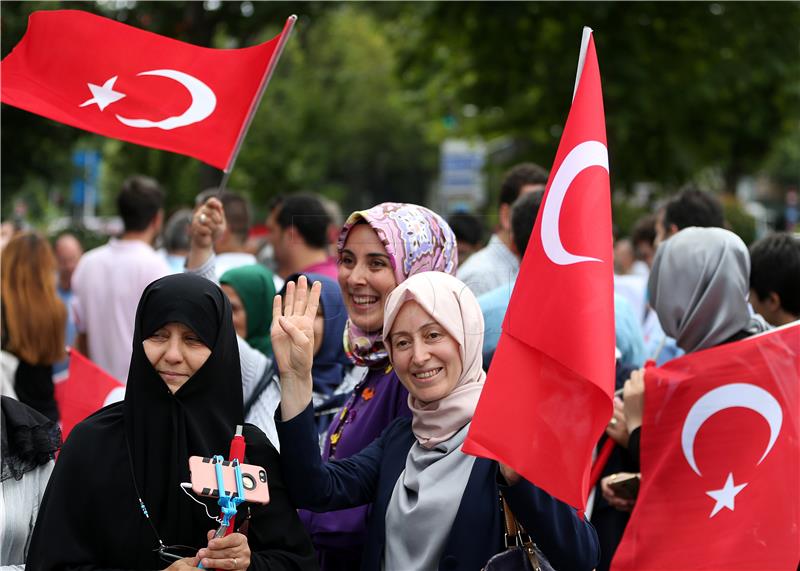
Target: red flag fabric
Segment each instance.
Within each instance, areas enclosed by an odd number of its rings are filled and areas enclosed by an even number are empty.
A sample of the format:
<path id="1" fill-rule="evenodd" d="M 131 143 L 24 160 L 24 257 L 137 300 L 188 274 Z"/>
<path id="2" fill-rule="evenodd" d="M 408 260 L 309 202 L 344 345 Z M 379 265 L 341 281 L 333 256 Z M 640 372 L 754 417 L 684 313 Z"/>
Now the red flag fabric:
<path id="1" fill-rule="evenodd" d="M 612 563 L 612 570 L 623 571 L 706 569 L 795 570 L 800 559 L 800 419 L 800 323 L 751 338 L 684 356 L 658 368 L 647 369 L 645 377 L 645 405 L 640 445 L 642 482 L 635 507 Z"/>
<path id="2" fill-rule="evenodd" d="M 537 220 L 518 275 L 503 325 L 503 331 L 463 450 L 475 455 L 492 458 L 510 466 L 528 480 L 572 506 L 585 508 L 592 452 L 613 412 L 614 354 L 613 277 L 610 191 L 603 105 L 599 69 L 593 39 L 589 36 L 580 77 Z"/>
<path id="3" fill-rule="evenodd" d="M 64 380 L 55 384 L 55 396 L 61 417 L 62 435 L 65 440 L 75 425 L 101 408 L 123 398 L 125 386 L 76 350 L 71 348 L 68 377 Z"/>
<path id="4" fill-rule="evenodd" d="M 99 16 L 75 10 L 37 11 L 30 15 L 28 30 L 21 41 L 0 65 L 2 76 L 0 98 L 3 102 L 63 123 L 106 136 L 194 157 L 220 169 L 228 169 L 252 105 L 256 105 L 262 83 L 276 62 L 283 40 L 291 27 L 288 21 L 282 34 L 263 44 L 241 49 L 212 49 L 196 46 L 161 36 Z"/>

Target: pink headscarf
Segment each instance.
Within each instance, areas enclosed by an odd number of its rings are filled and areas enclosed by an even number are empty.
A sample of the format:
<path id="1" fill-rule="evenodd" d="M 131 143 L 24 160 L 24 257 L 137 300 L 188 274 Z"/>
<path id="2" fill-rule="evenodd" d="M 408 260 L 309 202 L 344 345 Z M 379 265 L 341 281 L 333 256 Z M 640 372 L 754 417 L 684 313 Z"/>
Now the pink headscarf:
<path id="1" fill-rule="evenodd" d="M 410 277 L 391 292 L 386 301 L 383 330 L 388 335 L 399 312 L 406 301 L 414 300 L 459 343 L 462 362 L 462 373 L 451 393 L 437 401 L 425 403 L 409 395 L 409 406 L 413 414 L 412 429 L 420 445 L 429 449 L 450 438 L 472 419 L 485 379 L 485 374 L 482 367 L 482 351 L 484 323 L 479 305 L 473 293 L 465 284 L 453 276 L 440 272 L 423 272 Z M 391 344 L 387 343 L 386 347 L 391 360 Z"/>
<path id="2" fill-rule="evenodd" d="M 360 221 L 365 221 L 376 233 L 387 252 L 398 284 L 402 283 L 410 276 L 416 273 L 435 270 L 455 274 L 457 267 L 457 249 L 455 235 L 445 220 L 431 210 L 414 204 L 385 202 L 366 210 L 353 212 L 343 226 L 337 243 L 340 254 L 351 229 Z M 387 353 L 383 345 L 382 332 L 365 332 L 348 320 L 344 335 L 344 346 L 346 354 L 358 366 L 378 367 L 387 364 Z"/>

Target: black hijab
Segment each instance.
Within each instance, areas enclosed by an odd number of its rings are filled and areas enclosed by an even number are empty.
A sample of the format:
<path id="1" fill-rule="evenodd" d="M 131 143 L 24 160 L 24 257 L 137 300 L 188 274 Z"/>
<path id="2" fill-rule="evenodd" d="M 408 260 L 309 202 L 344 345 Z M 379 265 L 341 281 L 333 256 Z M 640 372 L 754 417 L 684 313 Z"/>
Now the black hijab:
<path id="1" fill-rule="evenodd" d="M 205 515 L 205 510 L 182 491 L 179 484 L 189 481 L 188 456 L 226 455 L 236 426 L 244 421 L 239 356 L 229 301 L 216 284 L 191 274 L 175 274 L 155 281 L 145 289 L 137 309 L 131 362 L 124 401 L 103 409 L 76 427 L 64 446 L 44 498 L 31 546 L 30 569 L 53 568 L 68 562 L 90 562 L 101 567 L 147 568 L 164 567 L 153 550 L 157 545 L 155 534 L 140 510 L 136 492 L 137 487 L 161 539 L 168 545 L 205 546 L 207 531 L 217 525 Z M 161 326 L 175 321 L 189 326 L 212 350 L 207 360 L 173 395 L 145 355 L 142 342 Z M 207 502 L 214 516 L 218 510 L 214 501 Z"/>
<path id="2" fill-rule="evenodd" d="M 229 301 L 220 288 L 208 280 L 187 274 L 179 274 L 156 280 L 144 291 L 137 310 L 132 356 L 124 405 L 125 432 L 130 448 L 138 489 L 160 534 L 169 537 L 185 537 L 181 542 L 190 546 L 191 536 L 186 533 L 199 506 L 190 502 L 179 488 L 180 483 L 189 481 L 188 458 L 193 455 L 208 456 L 219 454 L 226 456 L 236 425 L 244 422 L 239 356 Z M 142 343 L 159 328 L 171 322 L 179 322 L 191 328 L 212 351 L 207 360 L 177 392 L 173 395 L 147 358 Z M 205 531 L 212 521 L 201 519 Z"/>
<path id="3" fill-rule="evenodd" d="M 30 407 L 10 397 L 3 395 L 0 399 L 0 455 L 1 459 L 0 482 L 10 479 L 21 480 L 25 473 L 29 472 L 49 462 L 61 445 L 61 432 L 58 424 Z"/>

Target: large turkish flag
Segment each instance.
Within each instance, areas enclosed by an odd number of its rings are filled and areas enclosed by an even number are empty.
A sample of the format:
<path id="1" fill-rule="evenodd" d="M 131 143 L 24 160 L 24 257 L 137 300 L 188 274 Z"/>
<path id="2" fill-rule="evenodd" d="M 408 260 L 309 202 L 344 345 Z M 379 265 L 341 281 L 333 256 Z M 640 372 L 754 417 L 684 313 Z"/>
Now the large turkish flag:
<path id="1" fill-rule="evenodd" d="M 800 323 L 741 341 L 694 353 L 646 371 L 644 420 L 641 430 L 641 462 L 642 482 L 635 508 L 612 564 L 612 570 L 629 571 L 705 569 L 796 570 L 800 556 Z"/>
<path id="2" fill-rule="evenodd" d="M 3 102 L 57 121 L 106 136 L 194 157 L 220 169 L 228 169 L 239 141 L 243 134 L 251 107 L 256 104 L 294 20 L 290 18 L 282 34 L 265 43 L 248 48 L 224 50 L 200 47 L 161 36 L 102 17 L 76 10 L 36 11 L 30 16 L 28 30 L 20 42 L 1 63 L 2 82 L 0 96 Z"/>
<path id="3" fill-rule="evenodd" d="M 575 507 L 585 506 L 593 448 L 612 415 L 615 358 L 611 208 L 604 114 L 599 69 L 593 38 L 589 35 L 579 81 L 543 200 L 510 301 L 496 352 L 463 451 L 497 460 L 511 466 L 526 479 Z"/>

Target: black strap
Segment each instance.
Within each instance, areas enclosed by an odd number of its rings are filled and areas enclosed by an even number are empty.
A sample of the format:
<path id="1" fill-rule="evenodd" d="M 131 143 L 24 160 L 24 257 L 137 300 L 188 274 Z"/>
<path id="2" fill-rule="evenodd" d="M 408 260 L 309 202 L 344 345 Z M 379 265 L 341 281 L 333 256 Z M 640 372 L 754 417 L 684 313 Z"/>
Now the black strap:
<path id="1" fill-rule="evenodd" d="M 244 415 L 246 419 L 249 414 L 251 409 L 277 373 L 276 361 L 272 359 L 272 362 L 266 367 L 262 376 L 259 380 L 252 394 L 244 403 Z"/>

